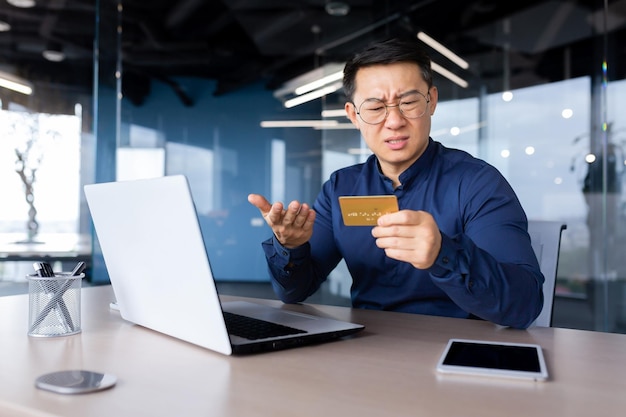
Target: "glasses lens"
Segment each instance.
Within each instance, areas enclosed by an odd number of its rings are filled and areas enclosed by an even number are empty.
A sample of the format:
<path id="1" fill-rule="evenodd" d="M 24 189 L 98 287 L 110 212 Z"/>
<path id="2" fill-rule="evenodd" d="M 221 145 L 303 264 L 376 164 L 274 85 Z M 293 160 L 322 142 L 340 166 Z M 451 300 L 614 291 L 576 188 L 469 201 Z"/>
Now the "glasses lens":
<path id="1" fill-rule="evenodd" d="M 361 105 L 359 109 L 359 113 L 363 121 L 370 124 L 377 124 L 381 122 L 385 119 L 387 111 L 385 103 L 378 99 L 371 98 L 364 101 Z"/>
<path id="2" fill-rule="evenodd" d="M 414 94 L 407 96 L 403 97 L 399 105 L 400 110 L 405 117 L 412 119 L 421 117 L 426 111 L 427 104 L 428 102 L 425 97 L 420 94 Z"/>
<path id="3" fill-rule="evenodd" d="M 386 105 L 382 100 L 371 98 L 364 101 L 359 108 L 358 112 L 361 118 L 365 123 L 372 124 L 378 124 L 384 121 L 387 115 L 389 107 L 396 107 L 392 105 Z M 425 96 L 417 93 L 402 97 L 402 98 L 397 107 L 398 106 L 403 116 L 410 119 L 414 119 L 419 118 L 425 114 L 427 107 L 428 101 Z"/>

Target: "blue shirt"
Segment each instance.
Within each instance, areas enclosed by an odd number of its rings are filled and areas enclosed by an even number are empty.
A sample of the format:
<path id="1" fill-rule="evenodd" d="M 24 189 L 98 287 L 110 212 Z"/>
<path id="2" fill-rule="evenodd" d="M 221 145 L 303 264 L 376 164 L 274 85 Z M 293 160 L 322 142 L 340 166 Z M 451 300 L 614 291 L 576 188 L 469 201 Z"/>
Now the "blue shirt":
<path id="1" fill-rule="evenodd" d="M 366 162 L 335 171 L 324 185 L 313 206 L 316 214 L 312 237 L 308 243 L 294 249 L 286 249 L 273 237 L 263 243 L 275 292 L 286 303 L 303 301 L 317 290 L 340 261 L 344 259 L 352 277 L 351 296 L 353 307 L 456 317 L 478 317 L 502 325 L 520 328 L 527 328 L 541 312 L 543 301 L 542 285 L 544 280 L 527 232 L 527 218 L 514 192 L 506 180 L 493 166 L 462 151 L 448 148 L 430 139 L 423 155 L 399 177 L 402 185 L 394 189 L 391 180 L 381 173 L 374 154 Z M 417 269 L 408 263 L 389 258 L 375 243 L 369 226 L 344 226 L 337 197 L 345 195 L 375 195 L 396 194 L 400 209 L 424 210 L 433 216 L 442 234 L 442 247 L 434 265 L 426 270 Z"/>

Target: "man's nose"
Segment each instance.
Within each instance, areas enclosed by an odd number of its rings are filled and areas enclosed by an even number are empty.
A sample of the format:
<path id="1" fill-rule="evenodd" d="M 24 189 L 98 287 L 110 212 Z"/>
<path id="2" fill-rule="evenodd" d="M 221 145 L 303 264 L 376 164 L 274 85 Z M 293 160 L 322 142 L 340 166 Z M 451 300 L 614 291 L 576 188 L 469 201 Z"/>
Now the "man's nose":
<path id="1" fill-rule="evenodd" d="M 405 118 L 398 105 L 388 105 L 387 108 L 387 115 L 385 121 L 386 124 L 393 124 L 404 123 L 405 119 Z"/>

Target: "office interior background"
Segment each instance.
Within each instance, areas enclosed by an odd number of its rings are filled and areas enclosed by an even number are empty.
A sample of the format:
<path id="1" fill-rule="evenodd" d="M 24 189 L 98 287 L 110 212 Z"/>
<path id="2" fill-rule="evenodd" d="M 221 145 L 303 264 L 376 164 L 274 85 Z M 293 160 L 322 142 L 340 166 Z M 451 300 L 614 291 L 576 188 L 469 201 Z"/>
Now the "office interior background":
<path id="1" fill-rule="evenodd" d="M 417 36 L 432 56 L 440 101 L 433 119 L 432 138 L 447 146 L 465 150 L 497 167 L 516 190 L 529 219 L 561 221 L 568 225 L 562 236 L 554 313 L 554 326 L 626 333 L 626 199 L 623 193 L 626 137 L 626 0 L 535 1 L 361 0 L 330 1 L 252 0 L 201 1 L 142 0 L 1 0 L 0 5 L 0 77 L 33 90 L 17 92 L 0 83 L 0 246 L 0 291 L 24 282 L 33 262 L 19 261 L 19 252 L 55 247 L 67 252 L 68 261 L 81 257 L 89 260 L 89 282 L 95 286 L 109 281 L 82 191 L 83 184 L 178 174 L 188 176 L 216 280 L 232 289 L 268 285 L 268 275 L 260 243 L 271 233 L 256 209 L 247 203 L 247 193 L 262 193 L 271 200 L 312 202 L 331 171 L 366 159 L 369 153 L 357 130 L 351 126 L 343 111 L 344 97 L 336 74 L 351 55 L 376 39 Z M 348 301 L 350 277 L 342 264 L 331 275 L 324 290 L 333 301 Z M 324 77 L 327 79 L 303 94 L 295 88 Z M 438 44 L 454 52 L 461 60 L 448 56 Z M 154 229 L 154 239 L 167 238 Z M 313 92 L 318 97 L 304 101 Z"/>

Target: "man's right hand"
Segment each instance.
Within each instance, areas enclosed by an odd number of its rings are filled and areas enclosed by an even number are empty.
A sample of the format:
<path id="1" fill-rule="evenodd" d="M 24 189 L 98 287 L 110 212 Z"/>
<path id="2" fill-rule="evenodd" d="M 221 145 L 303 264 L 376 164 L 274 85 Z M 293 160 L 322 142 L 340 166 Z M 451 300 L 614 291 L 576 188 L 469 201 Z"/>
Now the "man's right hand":
<path id="1" fill-rule="evenodd" d="M 312 235 L 314 222 L 316 213 L 312 210 L 308 204 L 299 202 L 294 200 L 285 209 L 282 202 L 278 202 L 271 204 L 264 196 L 257 194 L 250 194 L 247 199 L 251 204 L 258 208 L 265 221 L 271 228 L 278 241 L 285 247 L 290 249 L 300 246 L 309 241 Z"/>

